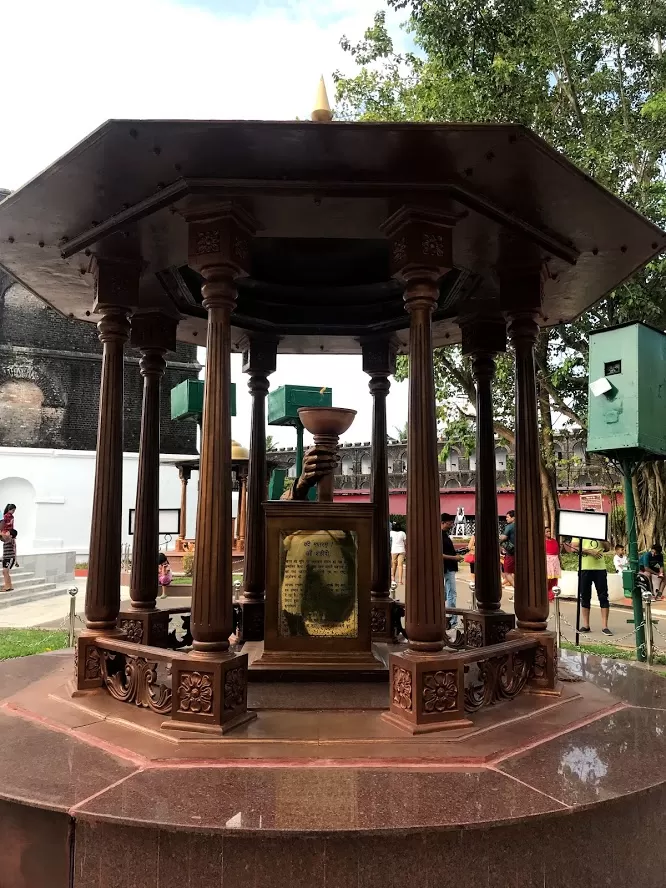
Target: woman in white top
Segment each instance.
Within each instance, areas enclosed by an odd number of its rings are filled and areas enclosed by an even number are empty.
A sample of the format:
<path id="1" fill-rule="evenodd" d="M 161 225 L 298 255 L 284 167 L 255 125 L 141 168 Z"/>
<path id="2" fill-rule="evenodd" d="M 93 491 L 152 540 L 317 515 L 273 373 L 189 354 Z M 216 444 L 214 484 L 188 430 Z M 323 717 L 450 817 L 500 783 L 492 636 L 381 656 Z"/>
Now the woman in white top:
<path id="1" fill-rule="evenodd" d="M 397 582 L 400 585 L 404 584 L 404 565 L 406 553 L 406 535 L 404 531 L 398 530 L 392 528 L 390 533 L 391 543 L 391 561 L 392 569 L 391 573 L 393 582 Z"/>

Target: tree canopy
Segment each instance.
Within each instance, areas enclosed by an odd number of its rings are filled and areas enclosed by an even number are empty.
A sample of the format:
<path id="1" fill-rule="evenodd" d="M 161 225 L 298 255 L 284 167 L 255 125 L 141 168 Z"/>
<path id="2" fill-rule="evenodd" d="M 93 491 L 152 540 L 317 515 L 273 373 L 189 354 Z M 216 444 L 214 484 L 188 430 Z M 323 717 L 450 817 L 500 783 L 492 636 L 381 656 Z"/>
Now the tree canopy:
<path id="1" fill-rule="evenodd" d="M 399 53 L 386 25 L 385 9 L 378 11 L 360 43 L 341 42 L 359 66 L 356 74 L 348 79 L 336 74 L 338 116 L 347 119 L 482 122 L 518 122 L 530 127 L 594 178 L 658 224 L 666 225 L 666 61 L 663 50 L 666 39 L 666 4 L 646 0 L 385 0 L 386 6 L 407 12 L 406 28 L 414 49 Z M 542 476 L 545 492 L 544 504 L 551 521 L 557 498 L 551 412 L 556 411 L 570 424 L 586 429 L 588 332 L 625 321 L 639 320 L 666 328 L 666 259 L 660 257 L 574 322 L 542 331 L 536 350 L 542 438 Z M 469 438 L 474 390 L 469 364 L 454 346 L 436 354 L 436 380 L 442 429 L 449 437 Z M 666 474 L 662 463 L 644 468 L 637 482 L 639 524 L 643 545 L 657 539 L 666 544 Z M 496 432 L 511 444 L 513 437 L 514 380 L 511 354 L 499 356 L 495 388 Z M 398 372 L 404 376 L 409 371 L 403 359 Z M 655 507 L 660 490 L 661 514 Z"/>

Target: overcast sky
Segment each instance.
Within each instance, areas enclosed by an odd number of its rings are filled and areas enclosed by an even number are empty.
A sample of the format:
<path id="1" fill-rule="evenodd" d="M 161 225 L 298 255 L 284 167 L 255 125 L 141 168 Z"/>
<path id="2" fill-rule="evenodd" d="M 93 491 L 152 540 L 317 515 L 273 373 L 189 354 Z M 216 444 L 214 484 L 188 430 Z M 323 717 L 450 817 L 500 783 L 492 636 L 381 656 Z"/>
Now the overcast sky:
<path id="1" fill-rule="evenodd" d="M 0 187 L 15 189 L 46 167 L 108 118 L 279 119 L 308 118 L 320 74 L 325 74 L 332 100 L 332 71 L 353 71 L 349 57 L 338 46 L 343 33 L 353 41 L 360 39 L 382 0 L 114 0 L 113 4 L 83 0 L 8 0 L 0 3 L 0 25 L 3 80 L 0 125 Z M 271 385 L 302 382 L 332 388 L 334 405 L 356 408 L 359 413 L 345 440 L 369 440 L 371 431 L 371 400 L 359 358 L 281 356 Z M 249 398 L 238 355 L 234 356 L 232 366 L 237 388 L 238 415 L 233 428 L 234 437 L 247 445 L 249 438 Z M 407 412 L 406 384 L 394 384 L 388 403 L 388 429 L 405 424 Z M 294 433 L 289 429 L 271 429 L 280 444 L 292 445 Z M 403 41 L 397 17 L 387 18 L 398 41 Z"/>

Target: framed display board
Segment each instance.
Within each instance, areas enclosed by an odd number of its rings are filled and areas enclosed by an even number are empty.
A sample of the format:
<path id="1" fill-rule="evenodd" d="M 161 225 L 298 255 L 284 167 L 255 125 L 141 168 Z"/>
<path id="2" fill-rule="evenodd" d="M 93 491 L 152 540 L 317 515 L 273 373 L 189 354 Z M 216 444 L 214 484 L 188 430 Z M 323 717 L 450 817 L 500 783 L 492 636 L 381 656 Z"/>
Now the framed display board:
<path id="1" fill-rule="evenodd" d="M 559 510 L 557 535 L 579 539 L 608 540 L 608 514 L 601 512 L 566 510 Z"/>
<path id="2" fill-rule="evenodd" d="M 264 651 L 346 652 L 371 650 L 370 602 L 371 582 L 371 537 L 374 506 L 366 503 L 358 504 L 273 501 L 265 503 L 267 549 Z"/>
<path id="3" fill-rule="evenodd" d="M 159 535 L 170 534 L 178 535 L 180 527 L 180 508 L 175 509 L 159 509 Z M 129 509 L 129 522 L 128 531 L 129 535 L 133 535 L 135 531 L 135 509 Z"/>

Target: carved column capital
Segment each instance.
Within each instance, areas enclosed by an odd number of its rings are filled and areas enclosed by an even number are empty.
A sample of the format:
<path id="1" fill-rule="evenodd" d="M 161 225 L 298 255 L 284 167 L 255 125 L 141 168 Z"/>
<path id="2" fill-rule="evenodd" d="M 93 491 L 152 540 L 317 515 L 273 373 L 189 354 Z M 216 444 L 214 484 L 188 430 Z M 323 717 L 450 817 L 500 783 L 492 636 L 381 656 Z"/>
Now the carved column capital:
<path id="1" fill-rule="evenodd" d="M 94 313 L 100 313 L 108 308 L 115 307 L 119 309 L 124 308 L 127 314 L 139 305 L 139 287 L 141 274 L 144 266 L 142 261 L 137 258 L 116 258 L 101 256 L 94 256 L 92 266 L 95 284 L 94 291 Z"/>
<path id="2" fill-rule="evenodd" d="M 188 250 L 188 264 L 202 274 L 207 280 L 211 280 L 211 275 L 207 270 L 211 268 L 217 269 L 220 274 L 222 268 L 231 279 L 249 274 L 251 259 L 251 240 L 258 226 L 257 222 L 243 206 L 236 202 L 231 201 L 221 203 L 203 212 L 194 213 L 187 216 L 189 225 Z"/>
<path id="3" fill-rule="evenodd" d="M 179 466 L 179 479 L 186 484 L 188 483 L 191 477 L 191 473 L 192 471 L 191 467 L 187 466 Z"/>
<path id="4" fill-rule="evenodd" d="M 422 278 L 428 279 L 440 277 L 453 267 L 452 248 L 452 230 L 457 220 L 454 214 L 428 208 L 407 205 L 403 205 L 385 221 L 382 227 L 383 232 L 390 242 L 391 258 L 391 272 L 393 276 L 406 281 Z"/>
<path id="5" fill-rule="evenodd" d="M 115 342 L 124 345 L 128 338 L 130 330 L 129 315 L 129 309 L 105 305 L 97 308 L 104 312 L 97 325 L 99 339 L 103 343 L 111 343 Z"/>

